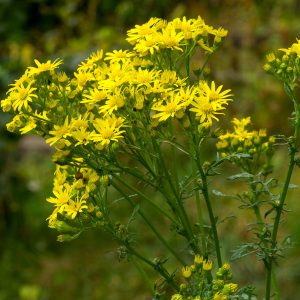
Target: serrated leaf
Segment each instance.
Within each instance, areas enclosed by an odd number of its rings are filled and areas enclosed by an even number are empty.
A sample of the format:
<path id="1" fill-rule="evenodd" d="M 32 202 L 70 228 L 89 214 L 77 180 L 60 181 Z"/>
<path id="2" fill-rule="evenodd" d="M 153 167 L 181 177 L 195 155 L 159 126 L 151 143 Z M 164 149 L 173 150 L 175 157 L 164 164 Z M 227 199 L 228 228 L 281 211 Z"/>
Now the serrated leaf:
<path id="1" fill-rule="evenodd" d="M 241 245 L 232 251 L 231 261 L 232 260 L 234 260 L 239 259 L 253 253 L 257 251 L 257 245 L 253 243 L 246 243 Z"/>
<path id="2" fill-rule="evenodd" d="M 232 180 L 241 179 L 251 178 L 255 177 L 251 174 L 247 172 L 245 172 L 237 174 L 227 177 L 228 180 Z"/>

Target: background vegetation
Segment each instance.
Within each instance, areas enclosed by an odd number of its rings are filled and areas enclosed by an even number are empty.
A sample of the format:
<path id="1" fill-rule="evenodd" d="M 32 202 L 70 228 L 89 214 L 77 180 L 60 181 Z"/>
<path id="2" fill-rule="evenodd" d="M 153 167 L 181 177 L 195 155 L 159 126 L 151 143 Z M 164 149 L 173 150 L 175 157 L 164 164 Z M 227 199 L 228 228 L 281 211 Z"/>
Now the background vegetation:
<path id="1" fill-rule="evenodd" d="M 109 50 L 128 47 L 124 39 L 127 30 L 137 24 L 145 22 L 152 16 L 165 18 L 202 16 L 207 23 L 217 27 L 222 26 L 229 30 L 229 36 L 223 47 L 214 57 L 210 66 L 211 77 L 234 91 L 235 101 L 229 106 L 230 114 L 223 119 L 223 126 L 227 126 L 231 115 L 242 117 L 250 114 L 256 127 L 266 127 L 270 133 L 287 133 L 289 129 L 287 122 L 290 112 L 290 106 L 280 84 L 263 72 L 262 66 L 266 52 L 283 47 L 287 47 L 299 37 L 300 27 L 300 0 L 265 1 L 251 0 L 208 0 L 204 1 L 144 0 L 101 0 L 59 0 L 5 0 L 0 2 L 0 94 L 3 99 L 8 85 L 14 81 L 35 58 L 42 60 L 63 58 L 67 72 L 71 72 L 80 61 L 99 48 Z M 24 300 L 51 299 L 82 300 L 99 299 L 108 300 L 129 299 L 133 300 L 151 299 L 149 291 L 145 288 L 138 272 L 125 261 L 118 261 L 116 246 L 105 234 L 91 231 L 73 242 L 61 244 L 56 241 L 56 233 L 47 228 L 46 220 L 51 208 L 45 200 L 51 193 L 53 166 L 51 162 L 51 150 L 39 139 L 32 137 L 21 138 L 7 132 L 4 126 L 9 117 L 1 112 L 0 166 L 0 300 L 20 299 Z M 226 198 L 216 198 L 215 201 L 222 202 L 221 216 L 235 215 L 219 227 L 225 252 L 230 256 L 230 249 L 236 247 L 241 239 L 247 239 L 248 235 L 246 228 L 251 216 L 245 211 L 242 219 L 236 201 Z M 297 299 L 300 295 L 300 257 L 296 247 L 286 253 L 287 259 L 279 261 L 281 284 L 285 287 L 283 299 Z M 250 257 L 234 262 L 235 281 L 242 283 L 256 283 L 260 289 L 264 275 L 262 265 L 253 263 L 256 258 Z M 300 238 L 300 212 L 298 201 L 300 193 L 296 189 L 289 193 L 288 208 L 292 210 L 285 219 L 283 235 L 291 234 L 293 242 L 299 246 Z M 154 257 L 162 254 L 150 235 L 137 233 L 137 242 Z M 284 156 L 279 153 L 274 161 L 279 177 L 285 164 Z M 300 173 L 298 169 L 291 181 L 296 184 L 300 182 Z M 219 179 L 215 184 L 222 190 L 227 181 Z M 243 189 L 239 184 L 228 188 Z M 161 230 L 166 230 L 162 223 Z M 120 219 L 124 212 L 120 211 Z"/>

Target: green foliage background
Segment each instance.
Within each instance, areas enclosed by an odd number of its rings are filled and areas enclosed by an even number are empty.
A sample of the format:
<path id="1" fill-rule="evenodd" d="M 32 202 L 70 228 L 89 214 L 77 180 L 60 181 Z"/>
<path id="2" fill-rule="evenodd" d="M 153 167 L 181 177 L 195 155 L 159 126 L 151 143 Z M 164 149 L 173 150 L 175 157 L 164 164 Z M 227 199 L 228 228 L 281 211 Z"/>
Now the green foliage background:
<path id="1" fill-rule="evenodd" d="M 102 0 L 59 0 L 2 0 L 0 4 L 0 94 L 3 99 L 9 84 L 21 74 L 27 66 L 33 64 L 33 59 L 45 60 L 59 57 L 64 59 L 66 71 L 71 72 L 80 61 L 99 48 L 106 50 L 128 47 L 124 38 L 127 30 L 135 25 L 145 22 L 152 16 L 165 18 L 202 16 L 207 23 L 217 27 L 222 26 L 229 30 L 229 37 L 210 64 L 211 77 L 224 86 L 233 90 L 235 102 L 230 105 L 228 114 L 223 120 L 222 126 L 227 126 L 232 115 L 242 117 L 250 114 L 256 127 L 266 127 L 270 133 L 288 133 L 289 129 L 287 122 L 291 108 L 280 84 L 263 72 L 264 55 L 269 51 L 288 46 L 300 35 L 300 4 L 298 0 L 265 1 L 251 0 L 208 0 L 204 1 L 138 0 Z M 4 125 L 9 117 L 1 112 L 0 164 L 0 300 L 74 299 L 78 300 L 101 299 L 105 300 L 132 299 L 152 299 L 149 291 L 145 288 L 138 272 L 125 261 L 118 261 L 115 244 L 104 234 L 92 231 L 69 243 L 61 244 L 56 241 L 56 233 L 47 228 L 46 219 L 52 207 L 45 200 L 51 193 L 53 166 L 51 162 L 51 151 L 41 140 L 31 137 L 19 137 L 6 132 Z M 248 238 L 247 228 L 251 215 L 244 211 L 242 218 L 235 201 L 227 198 L 216 198 L 221 217 L 236 215 L 219 226 L 225 253 L 230 257 L 230 250 L 238 245 L 240 241 Z M 279 277 L 285 294 L 281 299 L 297 299 L 300 295 L 300 263 L 299 250 L 293 248 L 286 253 L 288 259 L 280 261 Z M 254 263 L 255 256 L 232 263 L 236 275 L 235 281 L 242 284 L 253 283 L 262 289 L 264 277 L 262 264 Z M 300 246 L 300 212 L 298 201 L 300 193 L 296 189 L 290 191 L 287 205 L 292 211 L 284 221 L 282 235 L 290 234 L 295 245 Z M 141 229 L 136 240 L 150 257 L 164 255 L 151 236 Z M 275 168 L 279 177 L 285 164 L 283 155 L 279 153 L 275 160 Z M 215 183 L 221 190 L 228 189 L 226 179 L 218 179 Z M 298 169 L 291 182 L 300 184 L 300 174 Z M 119 213 L 121 218 L 126 212 L 125 206 Z M 243 190 L 241 184 L 229 187 Z M 170 234 L 162 223 L 160 230 Z"/>

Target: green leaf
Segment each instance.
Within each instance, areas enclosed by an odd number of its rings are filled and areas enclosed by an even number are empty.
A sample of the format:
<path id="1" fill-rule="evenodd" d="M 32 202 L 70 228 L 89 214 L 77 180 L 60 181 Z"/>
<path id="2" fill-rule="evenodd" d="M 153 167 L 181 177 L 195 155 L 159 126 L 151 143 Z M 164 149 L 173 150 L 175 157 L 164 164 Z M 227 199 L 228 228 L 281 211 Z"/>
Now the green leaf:
<path id="1" fill-rule="evenodd" d="M 212 192 L 213 194 L 219 197 L 229 197 L 231 196 L 223 193 L 223 192 L 213 189 Z"/>
<path id="2" fill-rule="evenodd" d="M 138 203 L 134 208 L 132 213 L 128 221 L 127 226 L 128 227 L 134 220 L 136 216 L 140 209 L 140 205 Z"/>
<path id="3" fill-rule="evenodd" d="M 246 243 L 241 245 L 232 251 L 231 261 L 232 260 L 234 260 L 239 259 L 253 253 L 257 252 L 258 248 L 258 246 L 254 243 Z"/>
<path id="4" fill-rule="evenodd" d="M 245 179 L 253 178 L 254 176 L 254 175 L 247 172 L 245 172 L 237 174 L 227 177 L 228 180 Z"/>
<path id="5" fill-rule="evenodd" d="M 298 188 L 299 186 L 295 184 L 291 184 L 291 182 L 288 186 L 289 190 L 290 189 Z"/>

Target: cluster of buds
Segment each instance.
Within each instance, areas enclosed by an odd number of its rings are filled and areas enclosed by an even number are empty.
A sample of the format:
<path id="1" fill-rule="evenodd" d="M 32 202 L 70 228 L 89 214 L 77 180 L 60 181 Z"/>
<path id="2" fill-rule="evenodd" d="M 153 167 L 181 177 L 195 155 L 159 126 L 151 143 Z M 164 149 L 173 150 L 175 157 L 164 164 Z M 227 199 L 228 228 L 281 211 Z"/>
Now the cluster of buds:
<path id="1" fill-rule="evenodd" d="M 264 66 L 264 70 L 269 73 L 270 73 L 279 79 L 285 82 L 293 83 L 299 80 L 300 74 L 300 40 L 297 39 L 297 42 L 292 44 L 291 47 L 278 49 L 284 53 L 284 54 L 277 56 L 273 53 L 268 54 L 266 58 L 268 60 Z"/>
<path id="2" fill-rule="evenodd" d="M 185 282 L 180 285 L 180 291 L 172 296 L 171 300 L 229 300 L 231 295 L 235 295 L 238 291 L 238 284 L 227 282 L 232 279 L 232 274 L 230 266 L 228 263 L 225 263 L 214 275 L 212 271 L 213 267 L 213 263 L 210 259 L 205 259 L 200 255 L 195 255 L 193 264 L 186 266 L 182 268 L 182 276 Z"/>

